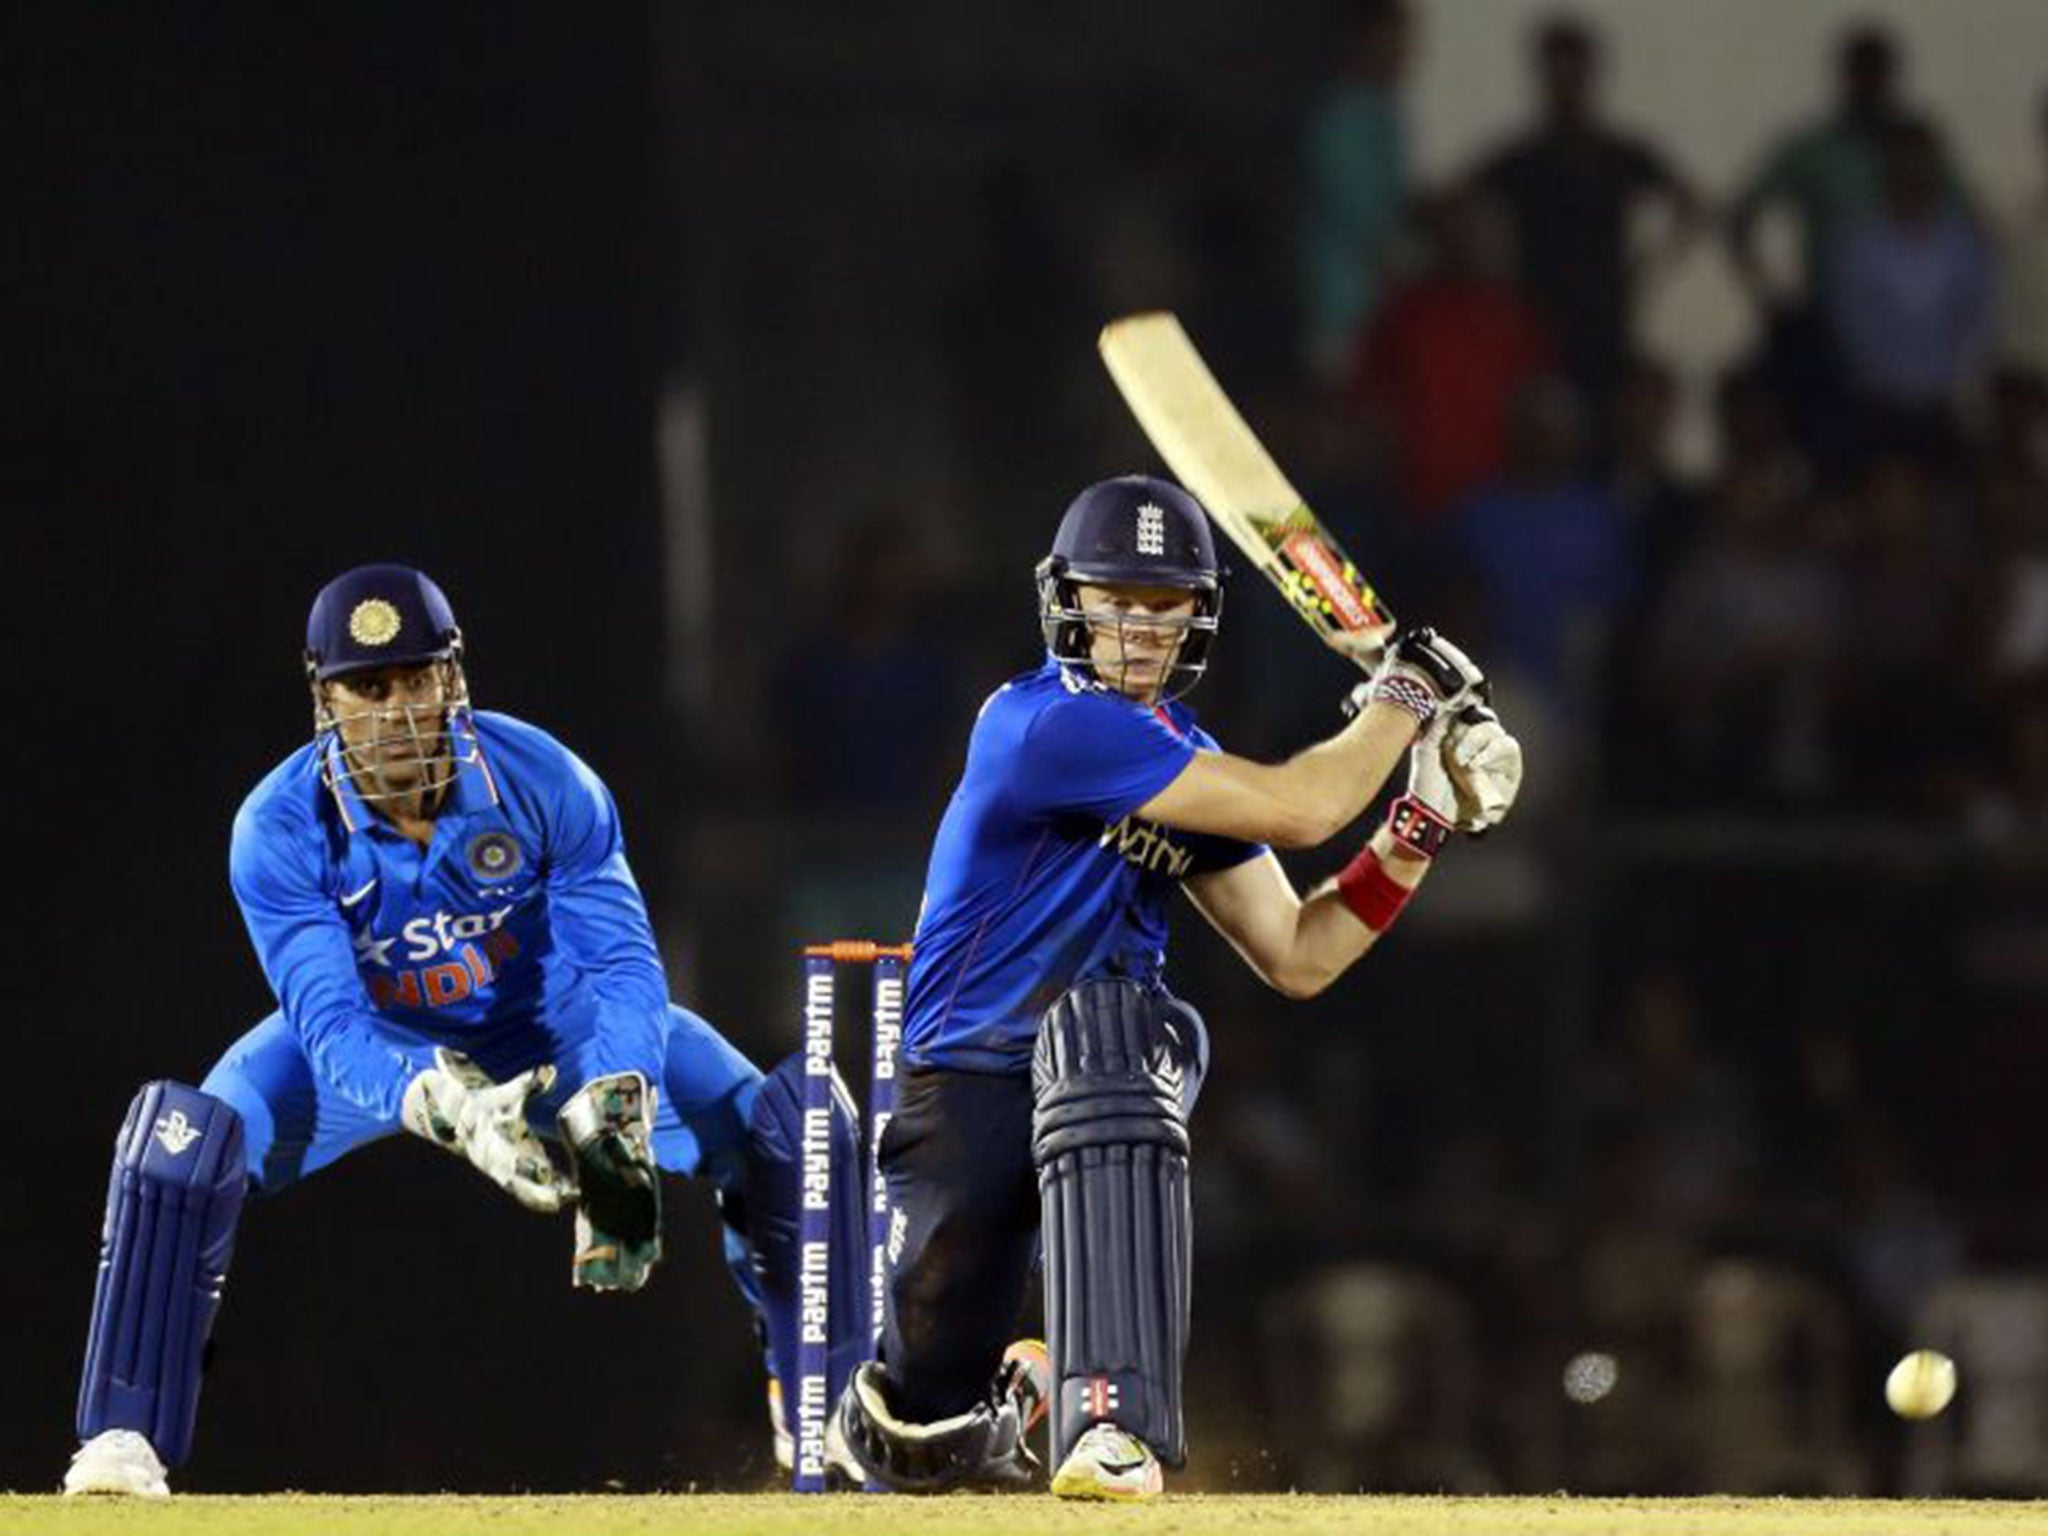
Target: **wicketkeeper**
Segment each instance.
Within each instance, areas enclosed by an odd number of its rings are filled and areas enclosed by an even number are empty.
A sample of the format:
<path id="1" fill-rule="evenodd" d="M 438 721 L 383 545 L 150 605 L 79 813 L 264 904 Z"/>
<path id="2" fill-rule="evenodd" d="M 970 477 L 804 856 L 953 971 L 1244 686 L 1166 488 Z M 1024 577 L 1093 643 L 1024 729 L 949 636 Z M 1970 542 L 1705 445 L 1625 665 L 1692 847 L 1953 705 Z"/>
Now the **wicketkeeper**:
<path id="1" fill-rule="evenodd" d="M 1037 577 L 1046 662 L 1003 686 L 983 705 L 933 850 L 908 986 L 899 1102 L 880 1153 L 898 1223 L 890 1234 L 881 1358 L 857 1372 L 836 1413 L 844 1441 L 874 1479 L 902 1491 L 1028 1483 L 1036 1467 L 1023 1441 L 1016 1365 L 999 1368 L 1041 1240 L 1051 1368 L 1052 1492 L 1068 1497 L 1138 1499 L 1161 1492 L 1161 1465 L 1183 1465 L 1182 1367 L 1189 1321 L 1189 1115 L 1209 1061 L 1203 1020 L 1164 983 L 1167 903 L 1178 887 L 1267 983 L 1290 998 L 1323 990 L 1386 933 L 1453 834 L 1484 830 L 1505 818 L 1520 786 L 1521 750 L 1487 706 L 1482 673 L 1455 645 L 1424 629 L 1397 638 L 1354 698 L 1355 718 L 1340 733 L 1274 765 L 1224 754 L 1178 697 L 1203 674 L 1217 630 L 1222 588 L 1206 516 L 1191 495 L 1165 480 L 1130 476 L 1089 487 L 1068 508 Z M 1338 876 L 1300 897 L 1269 847 L 1313 848 L 1353 824 L 1405 759 L 1407 790 Z"/>
<path id="2" fill-rule="evenodd" d="M 794 1057 L 765 1078 L 700 1017 L 672 1003 L 645 907 L 626 860 L 615 805 L 596 774 L 540 728 L 470 706 L 460 633 L 441 589 L 417 570 L 381 564 L 347 571 L 320 592 L 309 614 L 305 656 L 316 734 L 260 781 L 234 820 L 230 882 L 279 1007 L 230 1048 L 197 1087 L 152 1081 L 134 1099 L 117 1141 L 67 1491 L 161 1495 L 191 1446 L 204 1344 L 228 1270 L 245 1192 L 275 1193 L 377 1138 L 407 1131 L 460 1158 L 536 1213 L 574 1212 L 573 1285 L 597 1290 L 638 1290 L 661 1255 L 660 1171 L 704 1175 L 717 1187 L 730 1269 L 763 1325 L 772 1377 L 793 1379 L 797 1352 L 797 1230 L 800 1061 Z M 865 1238 L 858 1199 L 834 1215 L 833 1390 L 863 1352 L 859 1297 Z M 840 1156 L 857 1156 L 850 1105 L 840 1104 L 835 1128 Z"/>

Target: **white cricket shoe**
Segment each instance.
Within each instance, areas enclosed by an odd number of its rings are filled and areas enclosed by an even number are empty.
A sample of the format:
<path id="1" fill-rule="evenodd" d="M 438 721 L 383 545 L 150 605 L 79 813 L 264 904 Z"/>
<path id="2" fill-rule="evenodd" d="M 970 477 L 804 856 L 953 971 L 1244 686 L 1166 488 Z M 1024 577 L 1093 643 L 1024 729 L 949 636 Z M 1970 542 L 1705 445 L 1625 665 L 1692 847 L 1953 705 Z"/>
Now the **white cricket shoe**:
<path id="1" fill-rule="evenodd" d="M 146 1436 L 131 1429 L 105 1430 L 76 1450 L 61 1487 L 64 1495 L 105 1494 L 161 1498 L 170 1495 L 165 1468 Z"/>
<path id="2" fill-rule="evenodd" d="M 1142 1441 L 1114 1423 L 1100 1422 L 1084 1433 L 1052 1478 L 1051 1491 L 1054 1497 L 1114 1501 L 1136 1501 L 1158 1497 L 1163 1491 L 1163 1473 L 1157 1457 Z"/>

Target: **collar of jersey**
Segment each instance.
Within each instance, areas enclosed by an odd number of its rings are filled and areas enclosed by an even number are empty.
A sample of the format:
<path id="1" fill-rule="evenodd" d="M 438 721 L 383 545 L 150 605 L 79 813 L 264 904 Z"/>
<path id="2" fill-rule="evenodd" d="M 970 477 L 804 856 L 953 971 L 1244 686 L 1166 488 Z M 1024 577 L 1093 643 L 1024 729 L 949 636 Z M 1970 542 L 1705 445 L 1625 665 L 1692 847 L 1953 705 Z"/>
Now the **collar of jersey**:
<path id="1" fill-rule="evenodd" d="M 494 776 L 478 739 L 474 759 L 461 763 L 444 805 L 435 820 L 449 817 L 466 817 L 497 806 L 500 799 Z M 330 733 L 325 742 L 323 763 L 334 768 L 334 793 L 338 800 L 345 827 L 352 833 L 389 826 L 360 799 L 350 778 L 340 771 L 334 760 L 341 750 L 338 738 Z"/>

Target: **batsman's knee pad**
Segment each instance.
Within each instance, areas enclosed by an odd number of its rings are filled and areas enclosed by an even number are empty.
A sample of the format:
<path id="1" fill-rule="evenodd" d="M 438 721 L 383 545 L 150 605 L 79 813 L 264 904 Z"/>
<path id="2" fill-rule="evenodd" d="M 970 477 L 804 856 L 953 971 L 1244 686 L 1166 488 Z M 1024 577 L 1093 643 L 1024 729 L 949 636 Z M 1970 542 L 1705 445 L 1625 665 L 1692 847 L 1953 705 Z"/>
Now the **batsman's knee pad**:
<path id="1" fill-rule="evenodd" d="M 1091 1424 L 1108 1419 L 1141 1438 L 1170 1466 L 1184 1461 L 1182 1369 L 1188 1333 L 1191 1243 L 1186 1106 L 1198 1045 L 1173 998 L 1126 980 L 1099 980 L 1075 987 L 1043 1016 L 1035 1050 L 1033 1148 L 1041 1195 L 1045 1306 L 1055 1383 L 1052 1412 L 1054 1465 L 1058 1465 Z"/>
<path id="2" fill-rule="evenodd" d="M 829 1201 L 827 1251 L 829 1269 L 823 1317 L 804 1298 L 803 1213 L 807 1204 L 826 1200 L 826 1171 L 803 1166 L 805 1055 L 797 1051 L 766 1075 L 754 1103 L 748 1136 L 741 1219 L 753 1259 L 772 1368 L 781 1384 L 787 1428 L 797 1434 L 801 1392 L 800 1347 L 806 1334 L 822 1330 L 827 1346 L 827 1379 L 821 1414 L 839 1397 L 857 1365 L 871 1353 L 866 1171 L 855 1108 L 844 1085 L 834 1077 L 831 1098 Z"/>
<path id="3" fill-rule="evenodd" d="M 836 1426 L 848 1450 L 873 1482 L 896 1493 L 939 1493 L 962 1487 L 1021 1488 L 1033 1482 L 1039 1465 L 1028 1449 L 1015 1396 L 1007 1389 L 1007 1372 L 999 1374 L 988 1398 L 961 1414 L 931 1424 L 898 1420 L 888 1398 L 886 1373 L 878 1362 L 860 1365 L 839 1402 Z"/>
<path id="4" fill-rule="evenodd" d="M 226 1102 L 179 1083 L 155 1082 L 144 1086 L 131 1105 L 116 1144 L 77 1418 L 81 1441 L 113 1428 L 143 1433 L 166 1466 L 178 1466 L 189 1451 L 200 1388 L 204 1347 L 221 1295 L 247 1184 L 241 1118 Z"/>

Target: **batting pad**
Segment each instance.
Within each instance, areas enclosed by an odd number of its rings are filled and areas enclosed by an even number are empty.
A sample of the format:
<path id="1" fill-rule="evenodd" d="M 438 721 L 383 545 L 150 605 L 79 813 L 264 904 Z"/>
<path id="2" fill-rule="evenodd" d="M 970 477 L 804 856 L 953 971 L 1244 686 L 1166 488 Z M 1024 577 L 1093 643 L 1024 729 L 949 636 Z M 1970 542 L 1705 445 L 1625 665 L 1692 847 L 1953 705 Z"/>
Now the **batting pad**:
<path id="1" fill-rule="evenodd" d="M 1041 1196 L 1047 1337 L 1055 1376 L 1052 1465 L 1058 1466 L 1091 1424 L 1110 1420 L 1139 1437 L 1168 1465 L 1179 1467 L 1185 1459 L 1182 1372 L 1189 1327 L 1191 1240 L 1184 1089 L 1196 1052 L 1166 997 L 1127 980 L 1084 982 L 1046 1012 L 1035 1047 L 1033 1149 Z"/>
<path id="2" fill-rule="evenodd" d="M 167 1467 L 180 1465 L 189 1451 L 200 1388 L 203 1350 L 220 1299 L 246 1185 L 242 1121 L 228 1103 L 175 1082 L 152 1082 L 138 1092 L 117 1140 L 77 1416 L 81 1441 L 113 1428 L 143 1433 Z"/>

